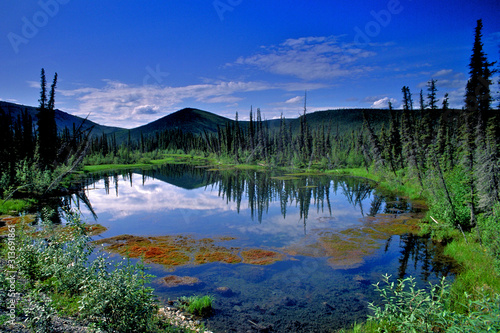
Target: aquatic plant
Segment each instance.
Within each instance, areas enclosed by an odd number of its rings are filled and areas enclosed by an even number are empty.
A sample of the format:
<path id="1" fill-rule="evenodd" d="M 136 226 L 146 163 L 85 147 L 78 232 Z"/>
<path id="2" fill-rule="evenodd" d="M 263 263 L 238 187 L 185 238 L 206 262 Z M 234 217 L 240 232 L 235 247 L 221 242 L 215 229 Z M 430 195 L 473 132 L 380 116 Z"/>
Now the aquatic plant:
<path id="1" fill-rule="evenodd" d="M 143 258 L 145 262 L 161 264 L 167 267 L 189 264 L 201 264 L 217 262 L 232 264 L 244 262 L 243 263 L 255 265 L 267 265 L 284 259 L 285 255 L 275 251 L 260 249 L 249 249 L 241 251 L 239 248 L 216 245 L 216 241 L 223 242 L 234 240 L 236 238 L 227 236 L 197 239 L 190 236 L 181 235 L 177 236 L 163 236 L 147 237 L 127 235 L 121 235 L 99 240 L 95 244 L 107 244 L 106 249 L 113 252 L 133 258 Z"/>
<path id="2" fill-rule="evenodd" d="M 193 295 L 195 296 L 184 296 L 179 299 L 177 303 L 179 308 L 190 313 L 201 316 L 207 316 L 211 314 L 212 310 L 212 302 L 214 301 L 214 297 L 210 295 L 200 296 Z"/>
<path id="3" fill-rule="evenodd" d="M 285 256 L 279 252 L 267 250 L 259 249 L 249 249 L 251 250 L 241 251 L 241 255 L 243 258 L 243 262 L 246 263 L 256 265 L 268 265 L 273 263 L 277 261 L 283 260 Z"/>

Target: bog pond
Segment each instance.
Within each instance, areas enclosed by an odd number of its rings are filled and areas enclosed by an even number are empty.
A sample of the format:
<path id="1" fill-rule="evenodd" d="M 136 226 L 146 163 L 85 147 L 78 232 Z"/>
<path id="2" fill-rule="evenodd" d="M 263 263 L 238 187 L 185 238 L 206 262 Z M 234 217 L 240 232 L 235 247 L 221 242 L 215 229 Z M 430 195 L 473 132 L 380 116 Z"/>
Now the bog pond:
<path id="1" fill-rule="evenodd" d="M 236 170 L 219 170 L 186 165 L 165 165 L 154 169 L 120 171 L 89 175 L 79 193 L 65 199 L 69 205 L 80 208 L 85 221 L 102 225 L 108 229 L 93 238 L 99 246 L 119 260 L 126 255 L 144 260 L 155 278 L 151 284 L 163 303 L 181 296 L 210 294 L 215 297 L 213 315 L 205 320 L 206 327 L 215 332 L 269 331 L 274 332 L 331 332 L 364 320 L 368 314 L 368 302 L 378 301 L 372 284 L 380 281 L 383 274 L 389 273 L 394 279 L 411 275 L 417 277 L 422 287 L 451 273 L 451 264 L 443 254 L 439 245 L 411 233 L 426 207 L 421 203 L 408 201 L 379 189 L 373 181 L 353 177 L 290 175 L 272 171 Z"/>

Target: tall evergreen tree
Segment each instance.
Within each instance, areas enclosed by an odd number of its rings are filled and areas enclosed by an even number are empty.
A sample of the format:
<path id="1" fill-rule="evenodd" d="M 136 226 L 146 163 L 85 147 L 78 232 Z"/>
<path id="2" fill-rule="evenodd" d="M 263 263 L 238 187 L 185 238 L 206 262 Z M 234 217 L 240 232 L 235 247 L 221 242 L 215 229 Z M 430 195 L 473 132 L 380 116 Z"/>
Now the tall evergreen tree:
<path id="1" fill-rule="evenodd" d="M 40 105 L 38 109 L 38 120 L 37 124 L 38 128 L 38 139 L 37 144 L 39 163 L 41 167 L 51 169 L 55 166 L 58 148 L 57 126 L 55 120 L 55 113 L 54 109 L 55 101 L 55 90 L 57 82 L 57 73 L 55 74 L 53 82 L 51 86 L 50 94 L 50 98 L 47 103 L 46 88 L 46 81 L 44 68 L 41 72 L 41 84 Z"/>
<path id="2" fill-rule="evenodd" d="M 470 112 L 477 111 L 486 112 L 490 109 L 491 101 L 492 101 L 490 89 L 491 83 L 491 72 L 490 68 L 493 64 L 488 62 L 483 49 L 482 36 L 483 23 L 481 19 L 477 21 L 477 25 L 475 29 L 475 36 L 469 68 L 469 72 L 470 76 L 466 86 L 465 105 L 466 110 Z"/>
<path id="3" fill-rule="evenodd" d="M 428 106 L 433 110 L 438 109 L 437 104 L 439 100 L 436 98 L 436 94 L 437 90 L 436 85 L 437 80 L 433 79 L 427 83 L 427 89 L 428 93 L 427 96 L 428 102 Z"/>
<path id="4" fill-rule="evenodd" d="M 499 163 L 500 159 L 497 143 L 498 139 L 495 134 L 497 125 L 494 117 L 489 119 L 487 128 L 486 135 L 483 135 L 482 125 L 482 118 L 480 115 L 477 127 L 476 145 L 477 147 L 476 151 L 475 178 L 478 195 L 478 209 L 486 211 L 495 205 L 495 204 L 500 202 L 500 167 Z"/>

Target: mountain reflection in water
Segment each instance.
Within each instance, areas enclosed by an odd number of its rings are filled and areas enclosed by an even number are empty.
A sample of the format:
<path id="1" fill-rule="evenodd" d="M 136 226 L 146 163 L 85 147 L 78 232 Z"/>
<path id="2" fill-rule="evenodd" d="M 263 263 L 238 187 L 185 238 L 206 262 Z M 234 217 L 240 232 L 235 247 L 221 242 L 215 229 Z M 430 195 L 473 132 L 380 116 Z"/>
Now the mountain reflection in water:
<path id="1" fill-rule="evenodd" d="M 158 294 L 166 298 L 195 294 L 216 294 L 219 287 L 230 288 L 231 296 L 218 296 L 215 303 L 216 314 L 206 323 L 213 331 L 231 331 L 236 327 L 244 331 L 254 329 L 248 321 L 272 325 L 275 332 L 327 332 L 365 319 L 367 315 L 367 302 L 376 299 L 371 284 L 379 281 L 382 274 L 389 273 L 394 277 L 419 276 L 422 287 L 426 281 L 435 282 L 452 272 L 453 264 L 443 255 L 440 245 L 410 233 L 426 206 L 381 191 L 373 181 L 351 177 L 288 175 L 273 171 L 233 170 L 219 170 L 183 165 L 165 165 L 154 169 L 122 171 L 88 175 L 77 194 L 61 199 L 68 205 L 79 206 L 88 221 L 94 213 L 98 222 L 109 229 L 94 239 L 104 242 L 120 235 L 146 243 L 159 245 L 159 239 L 171 248 L 175 245 L 179 252 L 189 248 L 193 253 L 182 252 L 184 262 L 176 266 L 169 266 L 153 258 L 146 258 L 152 273 L 161 278 L 172 274 L 173 269 L 176 276 L 194 276 L 202 282 L 191 286 L 167 286 L 158 282 L 155 287 Z M 252 253 L 272 253 L 278 260 L 267 262 L 251 260 L 245 257 Z M 224 254 L 231 254 L 231 261 L 213 259 Z"/>

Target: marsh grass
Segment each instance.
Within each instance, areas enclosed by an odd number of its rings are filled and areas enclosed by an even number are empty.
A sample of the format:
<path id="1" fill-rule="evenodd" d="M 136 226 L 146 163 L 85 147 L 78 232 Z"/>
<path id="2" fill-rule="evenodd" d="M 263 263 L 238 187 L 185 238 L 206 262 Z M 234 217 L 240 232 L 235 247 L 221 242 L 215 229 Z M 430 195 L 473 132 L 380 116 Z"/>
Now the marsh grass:
<path id="1" fill-rule="evenodd" d="M 6 200 L 0 199 L 0 215 L 12 214 L 14 212 L 21 212 L 28 211 L 33 208 L 36 204 L 36 200 L 27 198 L 25 199 L 12 199 Z"/>
<path id="2" fill-rule="evenodd" d="M 212 312 L 212 302 L 214 301 L 214 297 L 210 295 L 200 296 L 193 295 L 195 296 L 188 296 L 190 297 L 184 296 L 178 299 L 178 307 L 183 310 L 195 315 L 202 316 L 202 317 L 209 316 Z"/>

